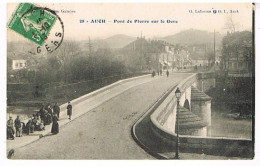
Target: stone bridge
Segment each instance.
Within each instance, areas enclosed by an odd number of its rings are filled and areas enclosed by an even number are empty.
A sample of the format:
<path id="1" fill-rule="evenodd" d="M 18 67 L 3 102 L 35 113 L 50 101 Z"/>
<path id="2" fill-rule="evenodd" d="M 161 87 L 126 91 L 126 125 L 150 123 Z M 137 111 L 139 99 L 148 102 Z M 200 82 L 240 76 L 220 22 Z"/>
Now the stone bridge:
<path id="1" fill-rule="evenodd" d="M 229 156 L 249 157 L 253 157 L 253 141 L 249 139 L 228 138 L 222 137 L 211 137 L 211 102 L 212 98 L 205 94 L 211 87 L 215 87 L 215 73 L 197 73 L 188 77 L 175 87 L 150 116 L 152 133 L 166 146 L 172 146 L 174 149 L 177 136 L 175 132 L 176 122 L 176 116 L 177 100 L 175 96 L 175 90 L 179 87 L 181 94 L 179 111 L 178 116 L 179 118 L 180 150 L 184 152 L 190 152 Z"/>

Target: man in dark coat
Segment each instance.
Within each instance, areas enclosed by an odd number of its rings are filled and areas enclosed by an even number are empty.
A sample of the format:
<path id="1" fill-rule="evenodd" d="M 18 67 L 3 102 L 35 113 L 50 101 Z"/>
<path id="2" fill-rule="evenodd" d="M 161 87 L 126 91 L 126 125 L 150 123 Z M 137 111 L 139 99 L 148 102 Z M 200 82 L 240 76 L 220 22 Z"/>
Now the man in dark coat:
<path id="1" fill-rule="evenodd" d="M 169 71 L 167 69 L 166 74 L 168 78 L 169 76 Z"/>
<path id="2" fill-rule="evenodd" d="M 67 111 L 67 115 L 69 116 L 69 120 L 71 120 L 72 110 L 72 104 L 71 106 L 70 102 L 68 102 Z"/>
<path id="3" fill-rule="evenodd" d="M 10 139 L 14 139 L 14 134 L 13 121 L 12 117 L 9 117 L 9 120 L 7 122 L 7 139 L 12 138 Z"/>
<path id="4" fill-rule="evenodd" d="M 32 119 L 31 119 L 27 122 L 26 127 L 28 136 L 30 133 L 34 133 L 34 127 L 35 127 L 32 121 Z"/>
<path id="5" fill-rule="evenodd" d="M 57 103 L 57 101 L 53 107 L 53 113 L 56 114 L 58 119 L 59 119 L 60 109 L 60 108 Z"/>
<path id="6" fill-rule="evenodd" d="M 16 118 L 14 123 L 15 125 L 16 133 L 16 137 L 21 137 L 22 135 L 22 127 L 21 122 L 19 116 L 16 117 L 18 118 Z"/>
<path id="7" fill-rule="evenodd" d="M 44 125 L 50 125 L 51 122 L 52 124 L 52 116 L 51 115 L 47 110 L 46 113 L 47 111 L 46 118 Z"/>
<path id="8" fill-rule="evenodd" d="M 59 133 L 59 129 L 58 118 L 56 114 L 54 114 L 53 118 L 53 122 L 51 130 L 51 133 L 55 134 Z"/>
<path id="9" fill-rule="evenodd" d="M 47 124 L 48 122 L 48 118 L 47 120 L 48 115 L 48 111 L 44 108 L 43 110 L 44 116 L 44 121 L 43 122 L 44 126 L 49 125 Z"/>
<path id="10" fill-rule="evenodd" d="M 35 114 L 33 114 L 32 122 L 34 125 L 35 127 L 37 123 L 38 122 L 37 119 L 37 115 Z"/>
<path id="11" fill-rule="evenodd" d="M 43 104 L 39 112 L 37 113 L 40 115 L 41 121 L 43 124 L 45 122 L 46 118 L 44 106 Z"/>
<path id="12" fill-rule="evenodd" d="M 50 123 L 52 123 L 53 115 L 53 111 L 50 105 L 49 104 L 47 108 L 48 114 L 49 114 L 51 118 L 49 119 L 50 121 Z"/>
<path id="13" fill-rule="evenodd" d="M 155 71 L 152 72 L 152 77 L 156 76 L 155 75 Z"/>

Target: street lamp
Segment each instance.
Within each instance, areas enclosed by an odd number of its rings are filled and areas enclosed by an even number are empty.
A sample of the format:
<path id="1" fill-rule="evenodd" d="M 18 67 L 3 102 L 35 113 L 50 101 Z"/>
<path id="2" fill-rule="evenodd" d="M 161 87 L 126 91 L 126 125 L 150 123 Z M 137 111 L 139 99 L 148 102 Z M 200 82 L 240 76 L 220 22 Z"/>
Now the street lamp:
<path id="1" fill-rule="evenodd" d="M 175 95 L 177 99 L 177 108 L 176 117 L 177 127 L 176 132 L 177 134 L 176 147 L 175 159 L 179 159 L 179 116 L 178 118 L 179 112 L 179 102 L 180 102 L 179 100 L 181 96 L 181 92 L 179 88 L 177 88 L 175 92 Z"/>

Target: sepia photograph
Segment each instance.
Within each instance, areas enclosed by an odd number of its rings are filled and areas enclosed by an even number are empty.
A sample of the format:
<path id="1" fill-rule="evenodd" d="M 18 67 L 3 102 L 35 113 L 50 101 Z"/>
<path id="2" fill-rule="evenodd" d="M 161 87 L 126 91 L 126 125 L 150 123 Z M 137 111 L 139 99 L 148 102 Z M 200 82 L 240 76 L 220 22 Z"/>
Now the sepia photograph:
<path id="1" fill-rule="evenodd" d="M 11 160 L 254 160 L 255 154 L 255 15 L 256 4 L 252 3 L 78 3 L 50 3 L 22 2 L 20 3 L 7 3 L 6 38 L 6 138 L 6 159 Z"/>

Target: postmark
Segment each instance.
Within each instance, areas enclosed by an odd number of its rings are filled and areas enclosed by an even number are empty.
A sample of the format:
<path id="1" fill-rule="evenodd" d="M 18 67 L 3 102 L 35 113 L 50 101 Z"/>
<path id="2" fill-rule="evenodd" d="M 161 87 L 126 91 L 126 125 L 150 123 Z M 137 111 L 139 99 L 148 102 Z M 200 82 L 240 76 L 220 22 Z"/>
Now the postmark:
<path id="1" fill-rule="evenodd" d="M 50 53 L 57 49 L 61 44 L 63 40 L 64 34 L 64 26 L 62 21 L 60 17 L 52 10 L 48 8 L 44 7 L 39 7 L 29 3 L 20 3 L 12 17 L 8 25 L 9 28 L 36 44 L 36 47 L 29 51 L 29 52 L 33 54 L 46 53 Z"/>

